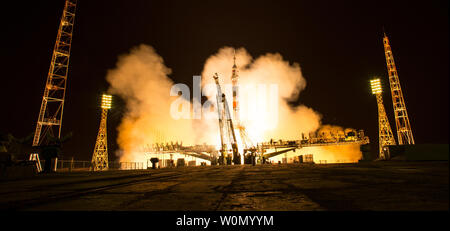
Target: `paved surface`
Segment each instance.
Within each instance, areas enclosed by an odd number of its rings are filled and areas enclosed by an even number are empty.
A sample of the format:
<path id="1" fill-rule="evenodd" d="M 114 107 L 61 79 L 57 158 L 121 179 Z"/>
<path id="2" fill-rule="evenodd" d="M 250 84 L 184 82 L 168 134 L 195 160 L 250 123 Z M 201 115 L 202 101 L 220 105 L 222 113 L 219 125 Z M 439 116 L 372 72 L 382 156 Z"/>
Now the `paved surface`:
<path id="1" fill-rule="evenodd" d="M 171 169 L 132 171 L 88 172 L 57 173 L 37 176 L 33 179 L 0 182 L 0 209 L 31 210 L 240 210 L 412 210 L 449 210 L 449 179 L 448 162 L 373 162 L 360 164 L 310 165 L 302 164 L 251 166 L 220 166 L 190 167 Z"/>

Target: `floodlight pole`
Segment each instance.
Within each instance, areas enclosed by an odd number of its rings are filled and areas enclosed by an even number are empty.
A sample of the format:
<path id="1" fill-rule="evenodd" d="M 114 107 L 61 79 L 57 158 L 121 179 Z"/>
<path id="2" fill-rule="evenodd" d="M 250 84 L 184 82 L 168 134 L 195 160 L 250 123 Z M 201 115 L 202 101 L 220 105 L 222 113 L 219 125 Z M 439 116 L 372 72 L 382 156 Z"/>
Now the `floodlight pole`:
<path id="1" fill-rule="evenodd" d="M 101 120 L 98 133 L 96 142 L 92 158 L 92 165 L 91 169 L 94 171 L 108 170 L 109 167 L 108 162 L 107 136 L 107 115 L 108 111 L 111 107 L 111 101 L 112 97 L 109 95 L 103 95 L 102 98 L 102 107 L 101 105 L 102 111 Z"/>
<path id="2" fill-rule="evenodd" d="M 397 145 L 392 131 L 390 125 L 388 118 L 386 114 L 383 102 L 382 95 L 382 90 L 381 86 L 380 79 L 371 80 L 372 93 L 376 96 L 378 108 L 378 112 L 379 134 L 379 159 L 389 159 L 390 157 L 386 155 L 388 150 L 385 150 L 385 146 L 390 145 Z"/>

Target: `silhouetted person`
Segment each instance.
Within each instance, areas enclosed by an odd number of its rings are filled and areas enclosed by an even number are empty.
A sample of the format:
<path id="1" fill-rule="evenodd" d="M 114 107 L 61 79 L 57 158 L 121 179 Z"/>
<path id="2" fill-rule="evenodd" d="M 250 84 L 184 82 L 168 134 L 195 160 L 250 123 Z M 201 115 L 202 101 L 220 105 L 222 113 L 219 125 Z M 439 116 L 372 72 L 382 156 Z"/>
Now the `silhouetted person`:
<path id="1" fill-rule="evenodd" d="M 150 160 L 152 164 L 152 169 L 156 169 L 156 163 L 160 162 L 159 161 L 159 159 L 157 158 L 151 158 Z"/>
<path id="2" fill-rule="evenodd" d="M 252 165 L 255 166 L 256 162 L 255 164 L 256 161 L 256 158 L 254 153 L 251 154 L 252 161 Z"/>

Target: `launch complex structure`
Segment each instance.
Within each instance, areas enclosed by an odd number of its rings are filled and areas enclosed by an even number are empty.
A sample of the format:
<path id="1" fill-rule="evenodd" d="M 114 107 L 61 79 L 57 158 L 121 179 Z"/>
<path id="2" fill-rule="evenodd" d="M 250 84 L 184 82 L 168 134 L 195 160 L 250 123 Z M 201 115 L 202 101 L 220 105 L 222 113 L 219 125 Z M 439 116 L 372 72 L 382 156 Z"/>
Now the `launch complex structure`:
<path id="1" fill-rule="evenodd" d="M 393 55 L 389 40 L 385 32 L 383 34 L 383 41 L 387 67 L 394 111 L 398 142 L 399 145 L 414 145 L 415 143 L 406 107 L 405 101 L 399 79 L 397 70 L 395 64 Z M 371 82 L 372 92 L 377 98 L 379 129 L 379 159 L 389 159 L 390 155 L 388 146 L 393 145 L 397 145 L 391 128 L 389 122 L 389 120 L 384 108 L 382 96 L 382 86 L 379 78 L 369 81 Z"/>
<path id="2" fill-rule="evenodd" d="M 343 134 L 320 134 L 316 132 L 310 133 L 308 137 L 302 134 L 301 139 L 286 141 L 281 140 L 259 143 L 253 142 L 247 134 L 246 128 L 241 122 L 239 116 L 239 75 L 235 51 L 234 53 L 231 79 L 233 91 L 232 100 L 233 118 L 228 107 L 227 98 L 223 92 L 219 80 L 219 75 L 215 73 L 213 77 L 217 87 L 217 111 L 219 115 L 219 130 L 221 141 L 221 145 L 219 150 L 210 145 L 183 146 L 182 143 L 164 142 L 149 144 L 141 149 L 144 154 L 171 155 L 175 153 L 209 161 L 213 163 L 224 164 L 263 163 L 267 159 L 291 151 L 305 147 L 347 145 L 353 144 L 362 145 L 369 143 L 369 139 L 364 135 L 364 131 L 350 131 Z M 33 140 L 33 146 L 37 147 L 48 145 L 52 145 L 50 137 L 60 138 L 61 134 L 70 55 L 77 0 L 66 0 L 59 27 L 45 86 Z M 403 95 L 388 38 L 385 33 L 383 40 L 394 109 L 398 141 L 399 145 L 414 144 L 414 140 Z M 108 170 L 108 155 L 106 133 L 107 112 L 111 107 L 111 96 L 104 95 L 102 105 L 102 116 L 92 159 L 92 170 Z M 379 120 L 379 136 L 380 158 L 387 158 L 382 151 L 385 146 L 396 144 L 384 107 L 381 95 L 381 85 L 380 80 L 372 81 L 373 92 L 377 97 Z M 38 153 L 31 153 L 30 160 L 35 161 L 38 171 L 42 170 Z M 237 135 L 242 143 L 243 153 L 239 153 Z"/>
<path id="3" fill-rule="evenodd" d="M 65 3 L 63 13 L 60 22 L 56 40 L 46 81 L 40 109 L 36 126 L 32 145 L 35 147 L 39 146 L 52 145 L 51 137 L 61 138 L 62 123 L 68 74 L 73 31 L 75 19 L 75 15 L 77 0 L 66 0 Z M 36 161 L 37 170 L 40 171 L 42 170 L 38 153 L 32 153 L 30 156 L 30 160 Z"/>
<path id="4" fill-rule="evenodd" d="M 365 136 L 363 129 L 357 132 L 353 130 L 343 134 L 328 134 L 315 132 L 311 133 L 306 137 L 304 133 L 301 140 L 282 140 L 259 143 L 253 142 L 248 136 L 245 127 L 239 120 L 239 85 L 238 81 L 239 77 L 236 62 L 235 50 L 234 53 L 231 79 L 233 94 L 233 117 L 231 116 L 226 95 L 222 90 L 219 79 L 219 75 L 216 72 L 213 77 L 217 88 L 217 92 L 216 96 L 220 138 L 220 148 L 218 153 L 213 146 L 209 145 L 183 146 L 181 142 L 159 143 L 148 145 L 140 150 L 145 155 L 165 159 L 171 164 L 173 155 L 178 154 L 202 159 L 208 161 L 212 164 L 231 165 L 263 163 L 267 160 L 278 155 L 306 147 L 321 146 L 349 145 L 353 144 L 362 145 L 369 143 L 369 138 Z M 240 136 L 244 153 L 239 153 L 237 137 L 237 133 Z M 163 162 L 160 166 L 166 167 L 172 165 Z"/>

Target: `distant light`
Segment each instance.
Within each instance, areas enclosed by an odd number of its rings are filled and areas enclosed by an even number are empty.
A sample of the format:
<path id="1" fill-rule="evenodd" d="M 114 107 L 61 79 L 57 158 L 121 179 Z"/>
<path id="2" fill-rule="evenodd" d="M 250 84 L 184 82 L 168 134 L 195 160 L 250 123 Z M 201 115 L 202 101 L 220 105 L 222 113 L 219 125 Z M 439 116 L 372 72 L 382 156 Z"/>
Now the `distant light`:
<path id="1" fill-rule="evenodd" d="M 374 80 L 370 80 L 372 90 L 372 94 L 378 94 L 382 93 L 381 82 L 380 84 L 380 79 L 372 79 Z"/>
<path id="2" fill-rule="evenodd" d="M 108 95 L 104 94 L 103 93 L 102 100 L 101 108 L 106 109 L 111 109 L 112 97 L 112 95 Z"/>

